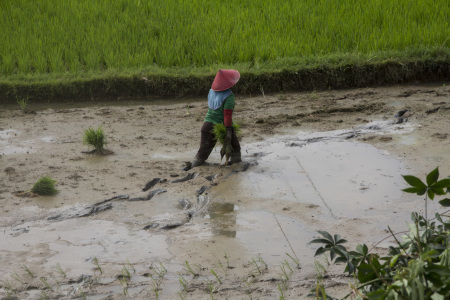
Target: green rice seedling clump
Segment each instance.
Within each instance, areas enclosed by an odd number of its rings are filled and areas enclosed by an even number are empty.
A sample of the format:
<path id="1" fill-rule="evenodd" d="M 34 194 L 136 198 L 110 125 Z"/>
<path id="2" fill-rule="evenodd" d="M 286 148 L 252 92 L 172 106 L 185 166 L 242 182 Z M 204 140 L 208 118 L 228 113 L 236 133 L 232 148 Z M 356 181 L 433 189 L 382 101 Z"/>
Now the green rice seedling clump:
<path id="1" fill-rule="evenodd" d="M 89 128 L 84 131 L 83 142 L 86 145 L 91 146 L 95 148 L 95 150 L 103 150 L 105 145 L 107 144 L 106 137 L 104 133 L 103 129 L 101 126 L 97 129 Z"/>
<path id="2" fill-rule="evenodd" d="M 218 143 L 222 145 L 224 144 L 224 142 L 226 135 L 226 127 L 223 125 L 225 124 L 216 124 L 213 129 L 213 133 Z M 233 128 L 237 135 L 239 135 L 241 132 L 240 125 L 236 124 L 233 124 Z"/>
<path id="3" fill-rule="evenodd" d="M 58 191 L 55 187 L 55 184 L 58 182 L 49 176 L 43 176 L 34 184 L 31 190 L 31 192 L 32 192 L 39 195 L 53 195 L 59 192 Z"/>

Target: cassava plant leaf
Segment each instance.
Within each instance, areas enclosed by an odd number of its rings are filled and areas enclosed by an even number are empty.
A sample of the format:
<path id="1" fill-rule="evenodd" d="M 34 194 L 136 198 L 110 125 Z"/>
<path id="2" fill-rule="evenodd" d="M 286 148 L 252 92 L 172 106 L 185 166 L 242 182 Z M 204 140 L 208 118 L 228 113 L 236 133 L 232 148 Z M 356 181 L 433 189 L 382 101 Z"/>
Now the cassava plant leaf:
<path id="1" fill-rule="evenodd" d="M 436 188 L 432 186 L 432 187 L 429 188 L 431 191 L 437 195 L 445 195 L 446 193 L 443 188 Z"/>
<path id="2" fill-rule="evenodd" d="M 415 193 L 419 195 L 423 195 L 426 191 L 427 188 L 426 187 L 424 188 L 415 187 L 412 187 L 408 188 L 401 190 L 408 193 Z"/>
<path id="3" fill-rule="evenodd" d="M 402 175 L 402 176 L 408 184 L 412 186 L 412 187 L 425 188 L 427 187 L 420 179 L 414 176 L 410 175 Z"/>
<path id="4" fill-rule="evenodd" d="M 427 192 L 429 199 L 433 200 L 435 195 L 435 193 L 430 189 L 428 189 Z"/>
<path id="5" fill-rule="evenodd" d="M 450 200 L 449 198 L 445 198 L 445 199 L 439 201 L 440 204 L 445 207 L 450 207 Z"/>
<path id="6" fill-rule="evenodd" d="M 316 251 L 314 255 L 315 256 L 321 255 L 322 254 L 330 250 L 322 247 L 319 247 Z"/>
<path id="7" fill-rule="evenodd" d="M 427 175 L 426 180 L 428 186 L 430 186 L 435 183 L 437 182 L 439 176 L 439 172 L 438 168 L 436 168 Z"/>
<path id="8" fill-rule="evenodd" d="M 436 188 L 449 188 L 450 186 L 450 179 L 443 179 L 439 181 L 438 181 L 431 186 L 431 187 Z"/>
<path id="9" fill-rule="evenodd" d="M 335 244 L 334 241 L 334 240 L 330 234 L 328 232 L 324 231 L 318 231 L 318 233 L 319 233 L 327 239 L 333 244 Z"/>
<path id="10" fill-rule="evenodd" d="M 315 239 L 309 242 L 312 243 L 322 243 L 326 245 L 330 245 L 330 246 L 334 245 L 333 243 L 326 239 L 320 238 L 319 239 Z"/>

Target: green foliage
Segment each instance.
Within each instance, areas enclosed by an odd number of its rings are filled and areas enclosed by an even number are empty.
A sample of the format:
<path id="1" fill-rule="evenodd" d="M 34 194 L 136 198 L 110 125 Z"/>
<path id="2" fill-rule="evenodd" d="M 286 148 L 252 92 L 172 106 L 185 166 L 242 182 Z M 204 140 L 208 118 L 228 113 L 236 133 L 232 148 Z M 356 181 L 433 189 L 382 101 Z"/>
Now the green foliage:
<path id="1" fill-rule="evenodd" d="M 23 0 L 2 0 L 0 6 L 0 73 L 5 75 L 33 73 L 74 73 L 99 70 L 120 70 L 124 68 L 145 68 L 155 65 L 163 67 L 180 67 L 222 65 L 240 63 L 251 63 L 257 67 L 278 58 L 308 57 L 333 53 L 349 53 L 364 54 L 390 50 L 401 50 L 426 46 L 448 47 L 450 31 L 449 2 L 445 0 L 349 1 L 268 1 L 233 0 L 224 2 L 204 1 L 142 0 L 138 1 L 120 0 L 112 1 L 90 0 L 63 1 L 51 0 L 31 1 Z"/>
<path id="2" fill-rule="evenodd" d="M 94 128 L 89 128 L 84 131 L 83 142 L 86 145 L 94 147 L 97 150 L 103 150 L 105 145 L 107 144 L 106 137 L 104 133 L 103 129 L 100 125 L 97 130 L 93 129 Z"/>
<path id="3" fill-rule="evenodd" d="M 359 285 L 356 289 L 360 290 L 367 299 L 450 299 L 450 218 L 443 213 L 437 213 L 432 220 L 413 212 L 411 216 L 412 222 L 409 226 L 409 233 L 405 235 L 401 242 L 397 239 L 395 234 L 389 229 L 397 244 L 395 247 L 391 246 L 387 257 L 371 252 L 365 244 L 356 246 L 356 251 L 348 251 L 342 244 L 346 242 L 337 235 L 332 236 L 328 232 L 319 231 L 323 238 L 314 239 L 310 243 L 319 243 L 324 245 L 318 248 L 315 255 L 319 255 L 328 252 L 332 261 L 346 264 L 345 271 L 357 278 Z M 407 175 L 403 177 L 410 186 L 402 191 L 419 195 L 425 195 L 425 200 L 434 199 L 436 195 L 441 196 L 450 193 L 450 178 L 439 180 L 439 171 L 437 167 L 427 175 L 425 183 L 417 177 Z M 449 206 L 450 200 L 447 198 L 438 202 L 444 206 Z M 320 295 L 326 295 L 324 291 Z"/>
<path id="4" fill-rule="evenodd" d="M 213 129 L 213 133 L 218 143 L 222 145 L 224 144 L 224 142 L 226 135 L 226 127 L 223 125 L 225 124 L 216 124 Z M 233 128 L 236 133 L 236 135 L 239 135 L 241 132 L 240 125 L 236 124 L 233 124 Z"/>
<path id="5" fill-rule="evenodd" d="M 31 192 L 32 192 L 39 195 L 53 195 L 57 193 L 58 193 L 58 191 L 55 187 L 55 185 L 57 181 L 52 179 L 50 176 L 43 176 L 34 184 L 31 190 Z"/>

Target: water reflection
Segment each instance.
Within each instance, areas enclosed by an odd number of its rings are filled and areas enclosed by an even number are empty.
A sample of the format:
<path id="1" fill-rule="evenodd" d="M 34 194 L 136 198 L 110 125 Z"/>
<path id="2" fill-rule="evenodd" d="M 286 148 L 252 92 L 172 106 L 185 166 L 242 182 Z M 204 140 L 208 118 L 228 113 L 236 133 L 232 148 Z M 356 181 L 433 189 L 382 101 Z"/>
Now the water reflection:
<path id="1" fill-rule="evenodd" d="M 212 227 L 212 231 L 213 235 L 218 236 L 224 236 L 234 238 L 236 237 L 236 211 L 237 209 L 235 205 L 230 203 L 212 203 L 209 208 L 209 217 L 211 220 Z"/>

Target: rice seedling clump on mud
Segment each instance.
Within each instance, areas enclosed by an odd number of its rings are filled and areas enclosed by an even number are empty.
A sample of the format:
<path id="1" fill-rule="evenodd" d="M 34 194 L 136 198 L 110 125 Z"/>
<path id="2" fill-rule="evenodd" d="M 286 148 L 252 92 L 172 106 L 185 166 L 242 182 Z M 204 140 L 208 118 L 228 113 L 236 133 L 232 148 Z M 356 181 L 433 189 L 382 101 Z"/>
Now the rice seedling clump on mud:
<path id="1" fill-rule="evenodd" d="M 105 134 L 104 133 L 103 129 L 100 125 L 97 129 L 89 128 L 84 131 L 83 142 L 83 144 L 87 145 L 94 148 L 94 150 L 88 152 L 84 152 L 84 153 L 105 155 L 112 154 L 113 152 L 104 148 L 107 143 Z"/>
<path id="2" fill-rule="evenodd" d="M 55 187 L 55 185 L 57 181 L 53 179 L 49 176 L 43 176 L 34 184 L 31 190 L 31 192 L 32 192 L 39 195 L 53 195 L 57 193 L 58 193 L 58 191 Z"/>

